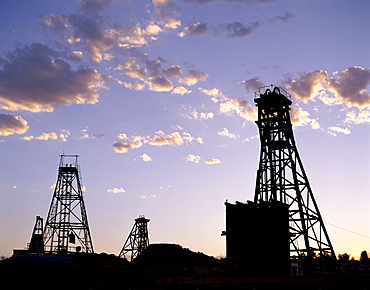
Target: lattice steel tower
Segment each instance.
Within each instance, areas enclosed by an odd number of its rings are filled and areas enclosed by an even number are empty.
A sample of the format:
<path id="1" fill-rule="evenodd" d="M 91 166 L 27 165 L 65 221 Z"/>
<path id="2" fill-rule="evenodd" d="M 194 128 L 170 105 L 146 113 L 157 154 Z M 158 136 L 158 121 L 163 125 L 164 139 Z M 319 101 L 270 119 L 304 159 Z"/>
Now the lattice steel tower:
<path id="1" fill-rule="evenodd" d="M 40 216 L 36 216 L 36 220 L 34 228 L 32 234 L 28 249 L 28 252 L 32 254 L 40 254 L 44 253 L 44 240 L 43 242 L 44 237 L 43 220 Z"/>
<path id="2" fill-rule="evenodd" d="M 259 203 L 265 201 L 279 201 L 289 205 L 290 251 L 291 258 L 300 257 L 331 257 L 335 259 L 335 254 L 312 191 L 295 143 L 290 116 L 290 108 L 291 102 L 289 94 L 281 88 L 275 87 L 265 87 L 256 92 L 255 102 L 258 109 L 258 119 L 257 123 L 259 130 L 261 147 L 259 167 L 257 172 L 254 202 Z"/>
<path id="3" fill-rule="evenodd" d="M 78 155 L 65 155 L 61 155 L 58 173 L 58 177 L 53 196 L 49 211 L 45 225 L 44 236 L 45 252 L 56 254 L 75 252 L 80 252 L 93 253 L 93 246 L 84 202 L 82 186 L 78 161 Z"/>
<path id="4" fill-rule="evenodd" d="M 135 223 L 126 241 L 123 246 L 121 251 L 118 257 L 124 257 L 131 261 L 141 254 L 149 245 L 148 225 L 147 225 L 150 220 L 145 218 L 144 216 L 138 216 L 140 217 L 135 219 Z"/>

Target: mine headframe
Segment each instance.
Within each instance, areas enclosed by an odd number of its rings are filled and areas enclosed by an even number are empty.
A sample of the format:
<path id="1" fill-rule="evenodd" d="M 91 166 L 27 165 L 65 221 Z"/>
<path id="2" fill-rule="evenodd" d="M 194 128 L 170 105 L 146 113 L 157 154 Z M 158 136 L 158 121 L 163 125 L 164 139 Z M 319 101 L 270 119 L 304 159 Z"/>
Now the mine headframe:
<path id="1" fill-rule="evenodd" d="M 290 249 L 291 258 L 304 257 L 310 258 L 315 257 L 331 257 L 335 259 L 335 254 L 314 196 L 295 143 L 290 115 L 291 96 L 283 88 L 275 87 L 263 87 L 256 94 L 255 102 L 258 109 L 258 119 L 256 123 L 259 129 L 260 141 L 260 156 L 256 179 L 254 203 L 277 201 L 288 205 L 289 210 Z"/>
<path id="2" fill-rule="evenodd" d="M 43 221 L 42 217 L 38 216 L 36 216 L 36 220 L 34 228 L 32 233 L 30 242 L 28 246 L 28 253 L 31 254 L 43 254 L 44 252 L 44 236 Z"/>
<path id="3" fill-rule="evenodd" d="M 53 254 L 63 254 L 73 252 L 80 252 L 93 253 L 93 247 L 83 195 L 83 190 L 78 162 L 78 155 L 66 155 L 64 154 L 60 156 L 60 160 L 58 172 L 58 176 L 49 210 L 45 225 L 44 236 L 45 252 Z"/>
<path id="4" fill-rule="evenodd" d="M 151 221 L 142 215 L 135 219 L 135 223 L 119 254 L 119 257 L 123 257 L 130 261 L 131 261 L 140 255 L 149 245 L 148 222 Z"/>

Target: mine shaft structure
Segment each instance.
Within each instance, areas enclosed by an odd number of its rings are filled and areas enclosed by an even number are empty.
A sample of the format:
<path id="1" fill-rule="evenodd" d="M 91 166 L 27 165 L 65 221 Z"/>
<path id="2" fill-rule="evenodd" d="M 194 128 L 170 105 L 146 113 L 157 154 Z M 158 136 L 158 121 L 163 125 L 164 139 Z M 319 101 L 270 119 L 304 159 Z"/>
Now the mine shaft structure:
<path id="1" fill-rule="evenodd" d="M 135 219 L 135 223 L 131 231 L 120 252 L 119 257 L 124 258 L 131 261 L 137 257 L 149 246 L 148 224 L 149 220 L 142 215 Z"/>
<path id="2" fill-rule="evenodd" d="M 64 154 L 60 156 L 60 160 L 58 172 L 58 176 L 49 210 L 45 225 L 44 236 L 45 252 L 52 254 L 67 254 L 73 252 L 77 252 L 94 253 L 93 247 L 84 200 L 83 193 L 80 170 L 78 163 L 78 155 L 66 155 Z"/>
<path id="3" fill-rule="evenodd" d="M 260 141 L 260 155 L 259 166 L 257 171 L 254 203 L 273 202 L 279 202 L 289 205 L 289 225 L 290 253 L 291 259 L 304 258 L 311 260 L 315 258 L 323 257 L 335 259 L 335 254 L 314 196 L 295 143 L 290 115 L 290 107 L 292 103 L 290 95 L 281 87 L 261 87 L 256 94 L 255 102 L 258 109 L 258 119 L 256 123 L 259 129 Z"/>
<path id="4" fill-rule="evenodd" d="M 28 248 L 28 253 L 31 254 L 43 254 L 44 252 L 44 236 L 43 221 L 42 217 L 38 216 L 36 216 L 36 220 L 31 237 L 31 239 Z"/>

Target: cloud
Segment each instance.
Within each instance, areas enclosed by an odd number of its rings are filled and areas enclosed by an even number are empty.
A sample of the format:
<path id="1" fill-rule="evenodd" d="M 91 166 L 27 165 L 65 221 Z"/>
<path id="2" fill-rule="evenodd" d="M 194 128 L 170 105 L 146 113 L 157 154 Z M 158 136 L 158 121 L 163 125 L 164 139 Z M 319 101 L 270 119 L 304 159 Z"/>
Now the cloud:
<path id="1" fill-rule="evenodd" d="M 292 12 L 287 12 L 283 15 L 279 15 L 271 18 L 267 20 L 260 20 L 252 22 L 247 24 L 237 21 L 229 23 L 223 23 L 215 25 L 210 24 L 203 22 L 198 22 L 190 24 L 184 28 L 182 32 L 178 33 L 178 37 L 194 37 L 203 35 L 208 34 L 214 37 L 225 37 L 231 39 L 240 38 L 244 38 L 250 35 L 263 25 L 273 25 L 278 22 L 282 22 L 286 23 L 290 21 L 296 17 L 296 14 Z"/>
<path id="2" fill-rule="evenodd" d="M 205 4 L 219 2 L 223 2 L 228 3 L 232 2 L 233 3 L 253 5 L 261 4 L 265 4 L 267 3 L 277 1 L 275 0 L 181 0 L 184 2 L 188 3 L 201 4 Z"/>
<path id="3" fill-rule="evenodd" d="M 200 81 L 204 81 L 206 80 L 208 76 L 207 74 L 197 70 L 189 70 L 188 72 L 188 76 L 186 77 L 180 78 L 178 82 L 183 83 L 189 86 L 193 86 L 194 85 Z"/>
<path id="4" fill-rule="evenodd" d="M 110 7 L 114 0 L 80 0 L 81 5 L 81 9 L 87 12 L 95 13 L 98 12 L 102 11 Z"/>
<path id="5" fill-rule="evenodd" d="M 312 99 L 319 94 L 319 91 L 324 89 L 325 86 L 328 81 L 328 75 L 326 71 L 320 70 L 315 70 L 315 71 L 307 73 L 302 74 L 296 79 L 289 82 L 288 83 L 289 86 L 288 89 L 295 97 L 305 101 Z"/>
<path id="6" fill-rule="evenodd" d="M 204 23 L 198 22 L 185 27 L 183 31 L 179 33 L 178 34 L 179 37 L 193 37 L 202 35 L 208 32 L 208 28 L 207 23 Z"/>
<path id="7" fill-rule="evenodd" d="M 123 64 L 118 66 L 116 69 L 117 70 L 124 71 L 126 75 L 132 78 L 143 80 L 145 79 L 147 74 L 147 70 L 142 66 L 139 64 L 138 64 L 136 60 L 132 58 L 128 58 Z"/>
<path id="8" fill-rule="evenodd" d="M 7 136 L 15 134 L 22 134 L 26 132 L 29 128 L 27 121 L 22 118 L 23 117 L 12 115 L 14 114 L 0 114 L 0 136 Z"/>
<path id="9" fill-rule="evenodd" d="M 268 21 L 270 24 L 274 24 L 279 21 L 286 23 L 297 17 L 297 15 L 293 12 L 287 12 L 282 16 L 276 16 L 272 18 Z"/>
<path id="10" fill-rule="evenodd" d="M 58 139 L 58 137 L 57 133 L 54 132 L 46 133 L 43 132 L 41 135 L 37 136 L 26 136 L 21 139 L 29 141 L 34 139 L 39 140 L 47 140 L 51 139 L 54 140 Z"/>
<path id="11" fill-rule="evenodd" d="M 163 92 L 167 92 L 171 91 L 174 87 L 174 84 L 169 80 L 161 76 L 157 76 L 159 77 L 149 77 L 146 82 L 149 86 L 152 91 Z"/>
<path id="12" fill-rule="evenodd" d="M 143 161 L 148 162 L 152 161 L 152 158 L 145 153 L 140 156 L 141 157 Z"/>
<path id="13" fill-rule="evenodd" d="M 233 134 L 235 133 L 228 132 L 230 131 L 226 128 L 223 128 L 223 130 L 218 132 L 218 136 L 219 135 L 227 137 L 234 139 L 238 138 L 240 136 Z"/>
<path id="14" fill-rule="evenodd" d="M 350 107 L 366 108 L 370 106 L 370 95 L 366 88 L 370 85 L 370 69 L 366 69 L 358 66 L 351 67 L 340 72 L 335 72 L 331 78 L 326 71 L 320 70 L 301 74 L 297 79 L 285 81 L 288 86 L 288 90 L 297 98 L 306 102 L 310 100 L 314 100 L 317 97 L 323 101 L 326 105 L 336 105 L 341 104 Z M 333 94 L 333 97 L 329 97 L 328 93 Z M 322 94 L 323 90 L 327 93 Z"/>
<path id="15" fill-rule="evenodd" d="M 132 90 L 139 91 L 143 90 L 145 87 L 145 86 L 136 82 L 135 83 L 119 82 L 119 83 Z"/>
<path id="16" fill-rule="evenodd" d="M 104 23 L 102 18 L 96 15 L 92 15 L 92 16 L 81 13 L 75 13 L 68 15 L 62 15 L 48 14 L 41 20 L 45 27 L 60 35 L 63 39 L 68 36 L 68 43 L 71 45 L 83 45 L 90 58 L 91 61 L 97 64 L 101 63 L 103 59 L 103 53 L 107 51 L 117 44 L 121 33 L 116 29 L 103 29 Z"/>
<path id="17" fill-rule="evenodd" d="M 237 99 L 230 97 L 224 97 L 225 101 L 220 103 L 220 112 L 223 113 L 228 114 L 232 114 L 234 113 L 238 115 L 248 121 L 254 122 L 257 118 L 257 111 L 254 105 L 250 104 L 247 100 L 241 99 Z"/>
<path id="18" fill-rule="evenodd" d="M 88 127 L 87 127 L 81 131 L 82 135 L 80 138 L 81 139 L 94 139 L 103 137 L 106 134 L 91 134 L 87 133 L 88 129 Z"/>
<path id="19" fill-rule="evenodd" d="M 107 192 L 116 193 L 122 193 L 126 192 L 126 190 L 122 188 L 111 188 L 113 189 L 108 189 Z"/>
<path id="20" fill-rule="evenodd" d="M 205 164 L 219 164 L 222 162 L 218 159 L 209 159 L 205 161 Z"/>
<path id="21" fill-rule="evenodd" d="M 358 111 L 352 110 L 346 113 L 345 123 L 354 124 L 370 124 L 370 111 L 365 109 L 361 109 Z"/>
<path id="22" fill-rule="evenodd" d="M 303 110 L 302 108 L 298 107 L 291 107 L 291 114 L 290 112 L 291 118 L 291 123 L 295 126 L 301 126 L 310 125 L 312 129 L 319 129 L 320 127 L 320 125 L 316 119 L 314 119 L 310 118 L 310 116 L 309 112 Z"/>
<path id="23" fill-rule="evenodd" d="M 169 29 L 175 29 L 181 25 L 181 21 L 176 19 L 176 17 L 181 9 L 177 2 L 170 0 L 153 0 L 153 5 L 154 3 L 156 13 L 157 13 L 162 21 L 164 21 L 164 28 Z"/>
<path id="24" fill-rule="evenodd" d="M 176 87 L 172 90 L 173 95 L 174 94 L 178 94 L 182 95 L 192 93 L 192 90 L 188 90 L 188 89 L 182 86 L 178 86 Z"/>
<path id="25" fill-rule="evenodd" d="M 214 113 L 210 112 L 198 112 L 198 111 L 194 109 L 191 113 L 192 118 L 196 120 L 203 120 L 212 119 L 214 117 Z"/>
<path id="26" fill-rule="evenodd" d="M 217 88 L 209 89 L 204 89 L 200 87 L 199 86 L 199 90 L 205 94 L 212 97 L 221 97 L 223 96 L 222 92 L 218 89 Z M 219 100 L 215 99 L 214 98 L 215 102 L 219 102 L 217 101 Z"/>
<path id="27" fill-rule="evenodd" d="M 370 106 L 370 94 L 366 90 L 370 83 L 370 69 L 366 69 L 361 67 L 351 67 L 341 72 L 335 73 L 336 77 L 330 79 L 328 86 L 329 89 L 334 91 L 338 97 L 342 98 L 343 102 L 349 106 L 366 107 Z"/>
<path id="28" fill-rule="evenodd" d="M 216 88 L 210 90 L 199 88 L 200 91 L 211 97 L 214 102 L 219 104 L 220 112 L 229 115 L 236 114 L 241 117 L 248 121 L 254 122 L 257 118 L 257 111 L 254 105 L 250 104 L 247 100 L 243 99 L 236 99 L 232 97 L 226 95 Z"/>
<path id="29" fill-rule="evenodd" d="M 242 83 L 244 86 L 247 92 L 251 92 L 250 91 L 254 92 L 260 90 L 258 89 L 265 86 L 262 81 L 258 77 L 254 77 L 254 78 L 247 80 L 242 81 Z"/>
<path id="30" fill-rule="evenodd" d="M 130 136 L 130 137 L 125 134 L 120 134 L 117 136 L 121 141 L 116 141 L 113 145 L 114 149 L 116 153 L 127 153 L 129 150 L 141 147 L 145 144 L 148 144 L 154 146 L 159 146 L 159 147 L 167 145 L 170 146 L 176 146 L 184 144 L 189 145 L 196 143 L 202 144 L 203 142 L 202 138 L 198 137 L 196 138 L 192 136 L 188 132 L 183 132 L 182 135 L 179 132 L 167 133 L 159 129 L 152 137 L 151 135 L 145 136 Z"/>
<path id="31" fill-rule="evenodd" d="M 33 135 L 22 137 L 22 139 L 27 141 L 36 140 L 42 140 L 46 141 L 51 139 L 52 140 L 57 140 L 58 138 L 62 140 L 64 142 L 66 141 L 70 134 L 70 132 L 66 130 L 62 130 L 62 133 L 57 134 L 59 133 L 51 132 L 47 133 L 43 132 L 43 133 L 37 136 L 31 136 Z"/>
<path id="32" fill-rule="evenodd" d="M 137 136 L 127 137 L 126 134 L 120 134 L 119 133 L 118 138 L 125 141 L 115 141 L 115 143 L 111 146 L 113 146 L 116 153 L 127 153 L 129 150 L 139 148 L 143 145 L 143 141 L 141 136 Z"/>
<path id="33" fill-rule="evenodd" d="M 186 161 L 197 163 L 199 163 L 201 158 L 201 156 L 193 155 L 195 154 L 189 154 L 186 159 Z"/>
<path id="34" fill-rule="evenodd" d="M 182 74 L 182 70 L 180 66 L 178 65 L 174 66 L 169 67 L 171 68 L 163 69 L 163 74 L 168 77 L 171 78 L 176 77 L 176 78 L 180 76 Z"/>
<path id="35" fill-rule="evenodd" d="M 238 22 L 232 22 L 234 23 L 219 24 L 217 28 L 217 35 L 222 33 L 226 33 L 226 37 L 231 39 L 236 38 L 243 38 L 250 35 L 251 34 L 258 28 L 263 24 L 259 22 L 253 22 L 249 24 L 246 26 L 245 24 Z"/>
<path id="36" fill-rule="evenodd" d="M 72 70 L 70 65 L 65 61 L 59 57 L 59 53 L 50 48 L 46 45 L 41 43 L 34 43 L 17 49 L 8 53 L 6 58 L 0 58 L 0 65 L 2 69 L 0 71 L 0 108 L 12 111 L 25 110 L 35 112 L 53 112 L 57 106 L 67 106 L 73 104 L 96 104 L 99 100 L 98 90 L 103 87 L 103 83 L 101 75 L 95 70 L 84 68 L 80 68 L 77 70 Z"/>
<path id="37" fill-rule="evenodd" d="M 335 126 L 334 126 L 327 128 L 329 129 L 328 133 L 334 136 L 337 136 L 337 133 L 341 133 L 346 135 L 351 134 L 351 131 L 347 128 L 343 128 Z"/>
<path id="38" fill-rule="evenodd" d="M 148 142 L 151 145 L 159 146 L 168 145 L 179 145 L 183 143 L 185 141 L 184 140 L 180 134 L 181 133 L 176 132 L 169 134 L 166 133 L 160 130 L 159 132 L 158 130 L 152 138 L 151 136 Z"/>

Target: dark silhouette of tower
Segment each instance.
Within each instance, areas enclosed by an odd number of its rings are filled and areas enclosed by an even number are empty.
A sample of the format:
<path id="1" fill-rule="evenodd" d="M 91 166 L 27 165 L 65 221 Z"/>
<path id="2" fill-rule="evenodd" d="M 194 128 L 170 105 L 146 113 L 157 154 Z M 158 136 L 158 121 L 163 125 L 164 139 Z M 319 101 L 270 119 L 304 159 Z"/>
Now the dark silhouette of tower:
<path id="1" fill-rule="evenodd" d="M 59 254 L 82 251 L 88 253 L 93 253 L 93 246 L 89 228 L 86 210 L 84 202 L 82 186 L 78 161 L 78 155 L 65 155 L 61 155 L 58 173 L 58 177 L 50 207 L 45 225 L 44 236 L 45 251 L 54 254 Z"/>
<path id="2" fill-rule="evenodd" d="M 290 247 L 291 257 L 326 257 L 330 256 L 335 258 L 335 254 L 306 174 L 295 143 L 290 115 L 290 108 L 291 102 L 289 94 L 281 88 L 263 87 L 256 94 L 255 102 L 258 109 L 258 119 L 256 123 L 259 129 L 260 141 L 261 145 L 259 166 L 257 174 L 254 201 L 256 203 L 277 201 L 289 205 L 289 217 Z"/>
<path id="3" fill-rule="evenodd" d="M 119 257 L 124 257 L 131 261 L 141 254 L 149 245 L 148 225 L 147 225 L 150 220 L 145 218 L 144 216 L 138 216 L 140 217 L 135 219 L 135 223 L 129 235 L 120 252 Z"/>
<path id="4" fill-rule="evenodd" d="M 226 202 L 226 229 L 223 233 L 226 237 L 226 251 L 227 257 L 237 259 L 248 273 L 261 274 L 290 274 L 290 260 L 298 259 L 304 263 L 306 270 L 312 271 L 318 266 L 327 270 L 335 270 L 336 264 L 331 262 L 336 260 L 335 254 L 312 191 L 295 143 L 290 115 L 291 96 L 280 87 L 262 87 L 256 94 L 255 102 L 258 109 L 258 119 L 256 123 L 259 129 L 260 141 L 260 158 L 257 173 L 254 200 L 246 203 L 237 202 L 233 204 Z M 267 268 L 263 261 L 269 261 Z"/>
<path id="5" fill-rule="evenodd" d="M 34 228 L 32 234 L 30 242 L 28 249 L 28 253 L 31 254 L 42 254 L 44 251 L 44 235 L 43 224 L 43 220 L 40 216 L 36 216 L 36 220 Z"/>

